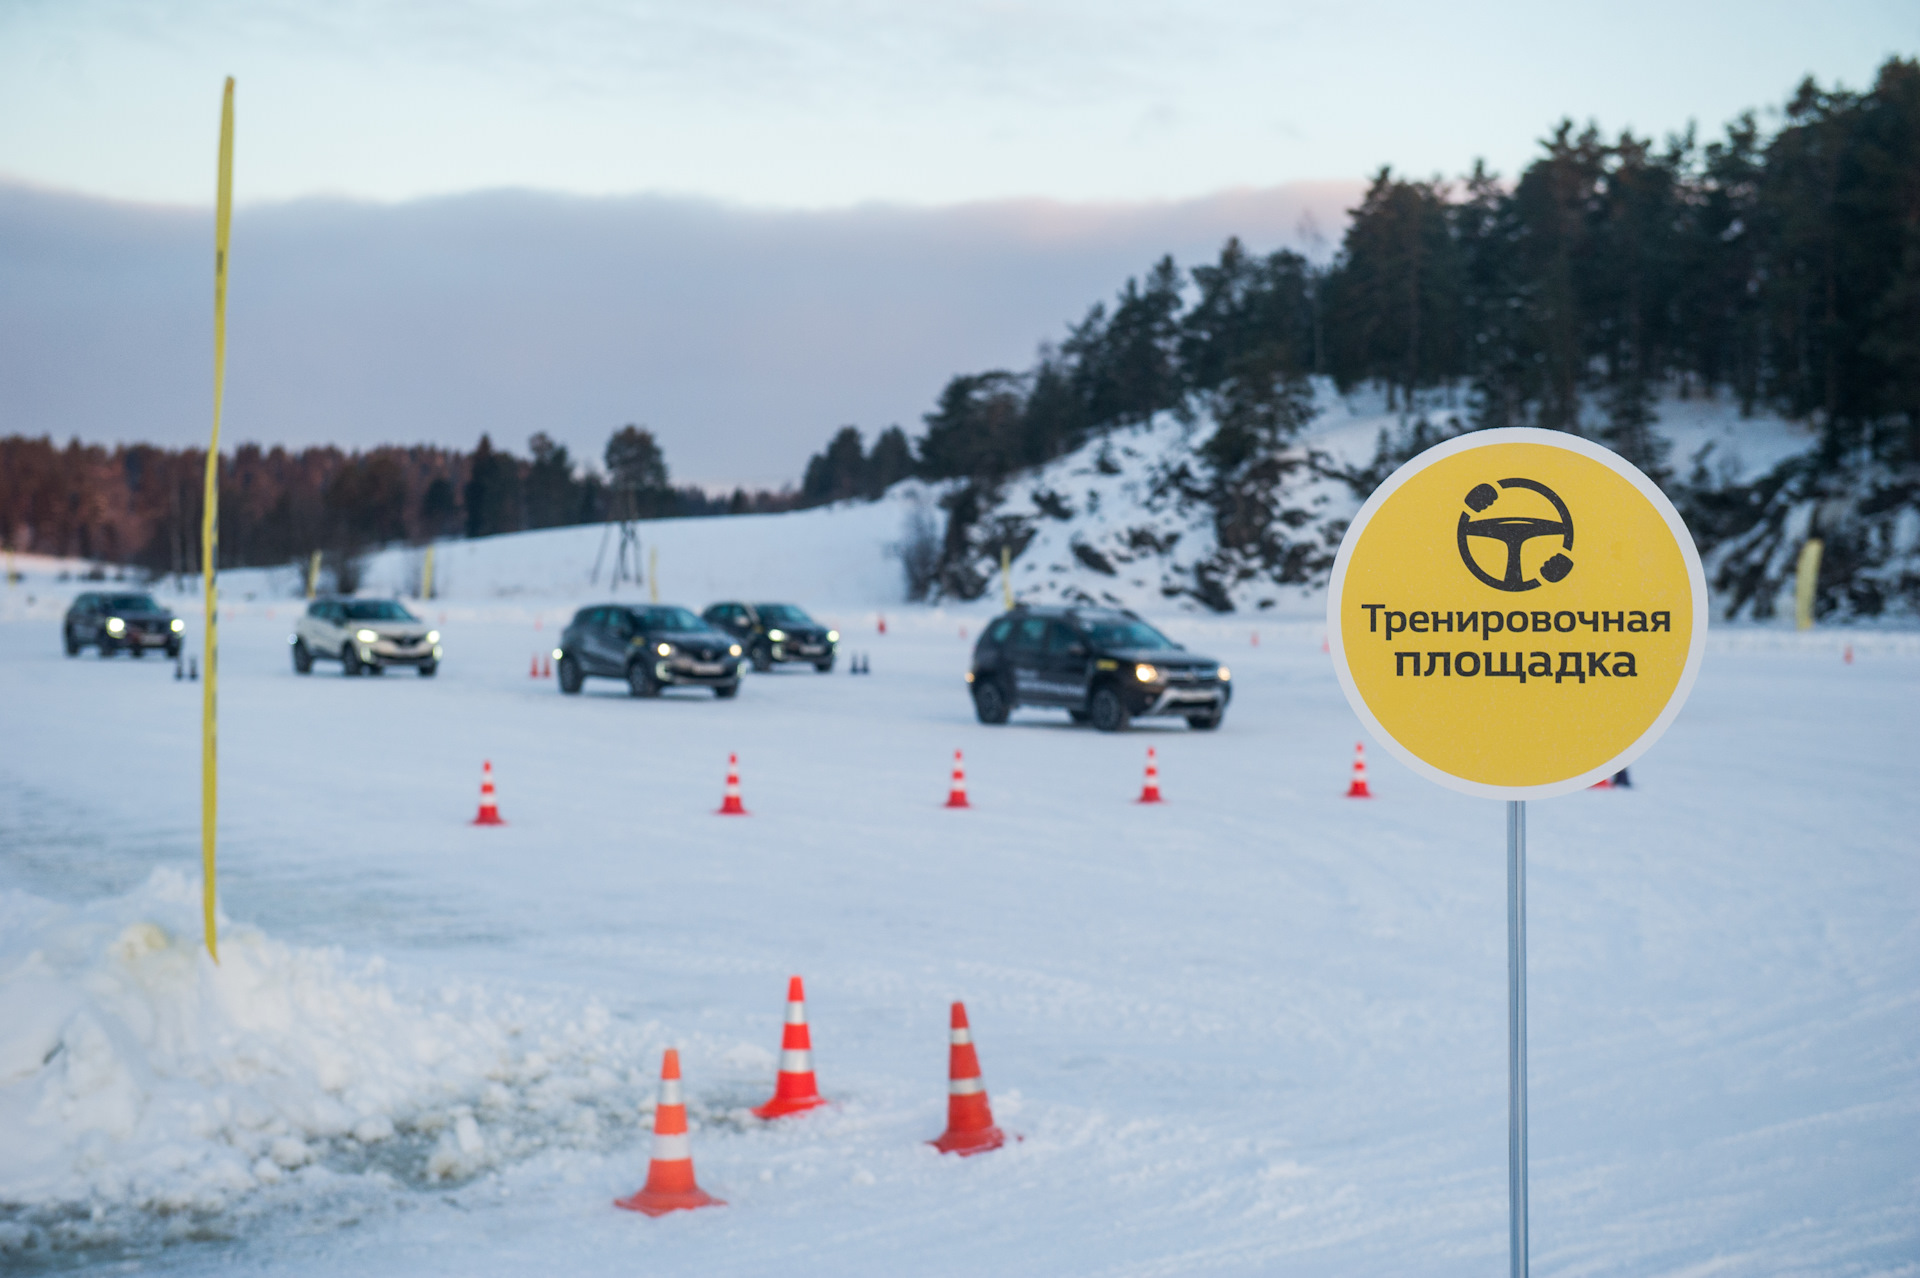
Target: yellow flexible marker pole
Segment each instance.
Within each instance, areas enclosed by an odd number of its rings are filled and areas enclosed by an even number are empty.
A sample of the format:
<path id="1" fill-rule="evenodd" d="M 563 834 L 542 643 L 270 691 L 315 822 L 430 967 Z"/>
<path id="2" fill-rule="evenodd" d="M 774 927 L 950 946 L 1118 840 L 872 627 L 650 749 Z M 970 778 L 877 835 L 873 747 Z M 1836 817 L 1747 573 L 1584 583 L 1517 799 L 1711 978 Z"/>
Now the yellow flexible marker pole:
<path id="1" fill-rule="evenodd" d="M 1799 554 L 1796 573 L 1796 628 L 1800 630 L 1811 629 L 1814 623 L 1813 614 L 1819 568 L 1823 549 L 1822 539 L 1812 538 L 1804 542 Z"/>
<path id="2" fill-rule="evenodd" d="M 306 581 L 306 596 L 309 600 L 316 596 L 322 555 L 321 551 L 317 550 L 311 552 L 308 567 Z"/>
<path id="3" fill-rule="evenodd" d="M 659 603 L 658 570 L 658 562 L 657 545 L 650 545 L 649 550 L 648 582 L 650 602 Z"/>
<path id="4" fill-rule="evenodd" d="M 218 964 L 216 918 L 217 743 L 217 640 L 218 468 L 225 365 L 225 311 L 231 202 L 234 79 L 228 76 L 224 86 L 218 161 L 214 319 L 214 384 L 212 434 L 206 460 L 203 506 L 202 549 L 205 610 L 203 709 L 202 806 L 203 906 L 206 944 L 211 957 Z"/>
<path id="5" fill-rule="evenodd" d="M 421 599 L 431 599 L 433 595 L 433 582 L 435 551 L 435 546 L 430 543 L 426 548 L 423 566 L 421 592 Z"/>
<path id="6" fill-rule="evenodd" d="M 1006 609 L 1010 611 L 1014 606 L 1014 594 L 1011 587 L 1010 568 L 1010 547 L 1004 544 L 1001 548 L 1001 574 L 1003 590 L 1003 601 Z"/>

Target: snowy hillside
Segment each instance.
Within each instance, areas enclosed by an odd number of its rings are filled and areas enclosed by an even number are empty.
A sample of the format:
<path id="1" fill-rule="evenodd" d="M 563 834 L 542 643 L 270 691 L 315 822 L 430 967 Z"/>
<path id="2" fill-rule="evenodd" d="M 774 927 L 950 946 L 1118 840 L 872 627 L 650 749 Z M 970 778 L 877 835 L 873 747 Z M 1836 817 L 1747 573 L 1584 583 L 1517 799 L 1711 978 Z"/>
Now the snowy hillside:
<path id="1" fill-rule="evenodd" d="M 1410 417 L 1388 409 L 1377 392 L 1340 396 L 1324 381 L 1317 387 L 1316 416 L 1294 445 L 1275 459 L 1280 481 L 1271 487 L 1260 535 L 1231 548 L 1220 544 L 1221 502 L 1208 488 L 1207 462 L 1198 453 L 1214 426 L 1203 414 L 1190 421 L 1166 412 L 1145 426 L 1104 434 L 1075 452 L 982 494 L 958 552 L 950 532 L 947 594 L 967 599 L 993 590 L 1002 545 L 1012 550 L 1012 580 L 1017 596 L 1038 601 L 1114 603 L 1148 611 L 1214 611 L 1312 617 L 1322 612 L 1322 586 L 1347 522 L 1384 469 L 1380 451 L 1405 447 Z M 1659 430 L 1671 442 L 1671 469 L 1717 486 L 1751 482 L 1814 443 L 1810 430 L 1774 417 L 1742 418 L 1734 402 L 1694 399 L 1662 402 Z M 1437 395 L 1412 416 L 1452 430 L 1464 408 Z"/>

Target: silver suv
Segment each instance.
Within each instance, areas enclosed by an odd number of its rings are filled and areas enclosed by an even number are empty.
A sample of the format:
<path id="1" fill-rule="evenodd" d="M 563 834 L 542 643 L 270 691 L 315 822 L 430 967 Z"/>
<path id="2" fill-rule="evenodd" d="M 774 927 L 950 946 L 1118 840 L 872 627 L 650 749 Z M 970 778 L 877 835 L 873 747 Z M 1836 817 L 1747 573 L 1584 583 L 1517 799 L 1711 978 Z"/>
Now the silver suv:
<path id="1" fill-rule="evenodd" d="M 439 631 L 430 629 L 397 601 L 376 599 L 326 598 L 312 600 L 305 614 L 299 618 L 290 639 L 294 670 L 300 674 L 310 674 L 314 660 L 340 660 L 345 675 L 380 674 L 390 665 L 413 666 L 423 678 L 435 675 L 442 654 Z"/>

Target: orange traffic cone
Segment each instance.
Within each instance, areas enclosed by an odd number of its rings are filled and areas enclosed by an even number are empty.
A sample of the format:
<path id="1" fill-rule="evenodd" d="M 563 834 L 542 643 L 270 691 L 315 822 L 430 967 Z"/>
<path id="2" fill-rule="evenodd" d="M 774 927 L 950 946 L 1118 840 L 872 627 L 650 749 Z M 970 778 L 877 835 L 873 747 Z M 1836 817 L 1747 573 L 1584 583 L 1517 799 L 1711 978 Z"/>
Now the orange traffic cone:
<path id="1" fill-rule="evenodd" d="M 956 748 L 949 796 L 945 806 L 949 808 L 969 808 L 961 751 Z"/>
<path id="2" fill-rule="evenodd" d="M 1144 786 L 1138 802 L 1144 804 L 1163 802 L 1159 787 L 1156 756 L 1154 747 L 1148 746 L 1147 757 Z"/>
<path id="3" fill-rule="evenodd" d="M 1258 647 L 1260 642 L 1259 637 L 1259 632 L 1256 630 L 1251 633 L 1251 639 L 1250 646 L 1254 647 Z"/>
<path id="4" fill-rule="evenodd" d="M 952 1003 L 948 1127 L 941 1137 L 929 1143 L 944 1153 L 957 1153 L 966 1156 L 999 1148 L 1005 1143 L 1005 1134 L 994 1124 L 963 1002 Z"/>
<path id="5" fill-rule="evenodd" d="M 616 1200 L 615 1206 L 657 1217 L 671 1211 L 725 1204 L 697 1187 L 692 1161 L 677 1049 L 668 1048 L 664 1056 L 658 1104 L 655 1112 L 653 1146 L 647 1181 L 643 1187 L 627 1198 Z"/>
<path id="6" fill-rule="evenodd" d="M 550 679 L 552 675 L 551 655 L 542 658 L 541 678 L 546 679 Z"/>
<path id="7" fill-rule="evenodd" d="M 717 812 L 721 815 L 748 815 L 742 801 L 737 758 L 737 754 L 730 754 L 725 794 L 722 807 Z"/>
<path id="8" fill-rule="evenodd" d="M 818 1091 L 811 1055 L 810 1031 L 806 1019 L 803 983 L 800 975 L 790 977 L 780 1064 L 774 1096 L 767 1102 L 751 1111 L 757 1118 L 770 1119 L 805 1111 L 827 1103 Z"/>
<path id="9" fill-rule="evenodd" d="M 1846 644 L 1843 650 L 1843 663 L 1850 665 L 1853 663 L 1853 650 L 1850 644 Z"/>
<path id="10" fill-rule="evenodd" d="M 529 677 L 535 679 L 540 678 L 540 662 L 538 652 L 531 657 L 530 666 Z"/>
<path id="11" fill-rule="evenodd" d="M 490 761 L 483 761 L 483 774 L 478 815 L 472 824 L 486 826 L 496 826 L 505 824 L 499 813 L 496 801 Z"/>
<path id="12" fill-rule="evenodd" d="M 1603 790 L 1613 788 L 1611 776 L 1603 778 L 1589 787 L 1590 790 Z"/>
<path id="13" fill-rule="evenodd" d="M 1364 744 L 1357 741 L 1351 783 L 1345 797 L 1352 798 L 1372 798 L 1368 784 L 1364 754 Z"/>
<path id="14" fill-rule="evenodd" d="M 877 629 L 879 634 L 884 635 L 888 632 L 885 619 L 883 613 L 877 616 Z"/>

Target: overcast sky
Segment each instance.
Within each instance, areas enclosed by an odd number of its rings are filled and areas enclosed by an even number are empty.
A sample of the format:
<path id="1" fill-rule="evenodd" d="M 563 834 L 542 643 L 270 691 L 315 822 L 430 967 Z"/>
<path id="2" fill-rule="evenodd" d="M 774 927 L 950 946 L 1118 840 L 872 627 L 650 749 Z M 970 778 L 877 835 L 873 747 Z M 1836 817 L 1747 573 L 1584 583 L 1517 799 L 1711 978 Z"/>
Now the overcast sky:
<path id="1" fill-rule="evenodd" d="M 796 0 L 560 1 L 0 0 L 0 430 L 185 441 L 205 431 L 209 218 L 220 77 L 238 78 L 231 437 L 349 443 L 421 439 L 469 445 L 483 428 L 518 449 L 536 428 L 591 449 L 624 420 L 656 425 L 678 476 L 713 483 L 787 480 L 838 423 L 914 425 L 949 373 L 1029 361 L 1033 348 L 1164 250 L 1191 262 L 1236 230 L 1261 249 L 1298 241 L 1305 211 L 1330 242 L 1361 177 L 1384 163 L 1417 175 L 1459 173 L 1480 156 L 1510 175 L 1561 115 L 1659 134 L 1779 102 L 1802 75 L 1864 87 L 1885 55 L 1920 51 L 1920 5 L 1908 0 L 1544 5 L 1532 0 L 1209 3 Z"/>

